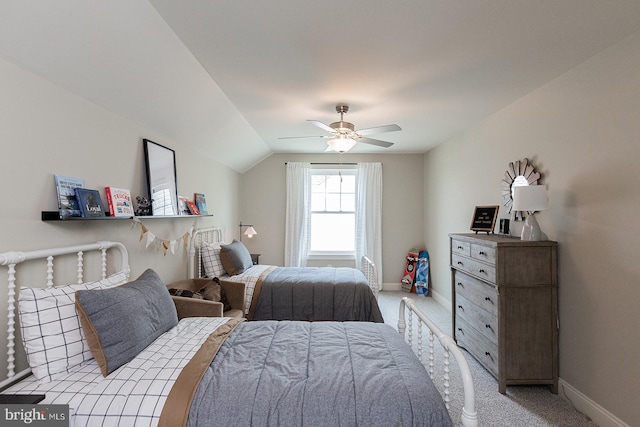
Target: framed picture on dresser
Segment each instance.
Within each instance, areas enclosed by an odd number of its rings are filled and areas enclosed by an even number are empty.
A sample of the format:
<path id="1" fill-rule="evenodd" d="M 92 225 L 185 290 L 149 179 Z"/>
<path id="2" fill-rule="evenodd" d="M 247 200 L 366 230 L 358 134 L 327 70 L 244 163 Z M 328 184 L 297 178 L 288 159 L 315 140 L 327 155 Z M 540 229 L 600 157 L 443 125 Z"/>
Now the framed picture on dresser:
<path id="1" fill-rule="evenodd" d="M 493 233 L 493 232 L 498 214 L 499 206 L 497 205 L 492 205 L 490 206 L 476 206 L 474 212 L 470 230 L 477 232 L 482 232 Z"/>

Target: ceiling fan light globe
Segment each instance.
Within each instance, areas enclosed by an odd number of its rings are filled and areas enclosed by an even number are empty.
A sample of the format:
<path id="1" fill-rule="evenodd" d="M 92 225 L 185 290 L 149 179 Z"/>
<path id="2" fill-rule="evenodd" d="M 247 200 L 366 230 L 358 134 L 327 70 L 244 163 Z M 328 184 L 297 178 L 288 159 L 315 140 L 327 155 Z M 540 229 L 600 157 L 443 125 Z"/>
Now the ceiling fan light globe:
<path id="1" fill-rule="evenodd" d="M 336 139 L 329 140 L 327 143 L 330 148 L 337 152 L 342 153 L 349 151 L 356 143 L 356 141 L 343 135 L 337 135 Z"/>

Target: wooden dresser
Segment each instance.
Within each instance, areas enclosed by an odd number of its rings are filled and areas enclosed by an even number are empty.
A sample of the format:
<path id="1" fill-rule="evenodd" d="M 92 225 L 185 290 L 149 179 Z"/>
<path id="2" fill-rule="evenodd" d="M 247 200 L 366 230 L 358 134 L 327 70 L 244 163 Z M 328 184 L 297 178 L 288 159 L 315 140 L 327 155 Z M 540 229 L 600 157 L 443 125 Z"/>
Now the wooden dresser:
<path id="1" fill-rule="evenodd" d="M 529 242 L 514 238 L 492 235 L 468 234 L 450 234 L 450 262 L 452 274 L 452 299 L 453 333 L 458 345 L 466 349 L 490 372 L 498 379 L 500 393 L 506 393 L 506 385 L 529 384 L 548 384 L 554 394 L 558 392 L 558 326 L 557 303 L 557 243 L 552 241 Z"/>

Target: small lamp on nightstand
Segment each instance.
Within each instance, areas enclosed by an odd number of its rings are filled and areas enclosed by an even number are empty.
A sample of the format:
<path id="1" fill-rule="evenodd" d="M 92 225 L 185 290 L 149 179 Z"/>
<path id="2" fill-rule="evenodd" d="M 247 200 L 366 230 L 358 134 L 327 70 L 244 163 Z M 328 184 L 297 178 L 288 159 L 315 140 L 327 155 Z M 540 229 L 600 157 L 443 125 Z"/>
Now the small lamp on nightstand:
<path id="1" fill-rule="evenodd" d="M 545 185 L 531 185 L 529 186 L 517 186 L 513 188 L 513 204 L 512 209 L 515 211 L 527 211 L 528 215 L 522 230 L 521 240 L 536 241 L 547 240 L 547 236 L 542 232 L 538 223 L 535 217 L 535 211 L 547 210 L 548 206 L 548 199 Z"/>
<path id="2" fill-rule="evenodd" d="M 239 225 L 240 231 L 240 241 L 242 241 L 242 236 L 243 234 L 247 236 L 248 238 L 252 238 L 253 236 L 258 234 L 251 224 L 242 224 L 242 222 L 241 221 Z M 244 234 L 242 231 L 243 227 L 248 227 L 244 232 Z"/>

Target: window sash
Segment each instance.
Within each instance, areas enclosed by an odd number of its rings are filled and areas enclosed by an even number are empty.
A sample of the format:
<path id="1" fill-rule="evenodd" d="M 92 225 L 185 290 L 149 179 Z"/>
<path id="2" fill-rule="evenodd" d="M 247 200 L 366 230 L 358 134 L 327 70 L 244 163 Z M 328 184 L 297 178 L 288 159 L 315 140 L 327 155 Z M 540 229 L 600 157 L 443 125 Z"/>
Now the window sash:
<path id="1" fill-rule="evenodd" d="M 312 226 L 310 254 L 316 258 L 329 255 L 339 257 L 353 258 L 355 251 L 355 199 L 357 184 L 357 174 L 355 169 L 323 169 L 311 170 L 312 176 L 312 193 L 311 222 Z M 332 234 L 325 231 L 319 231 L 314 227 L 323 215 L 325 219 L 333 217 L 334 225 L 340 224 L 338 220 L 343 215 L 350 218 L 342 218 L 351 223 L 347 227 L 353 231 L 348 234 L 342 231 Z M 342 240 L 341 246 L 347 250 L 339 250 L 339 246 L 332 249 L 326 246 L 332 244 L 327 241 L 319 242 L 317 233 L 322 233 L 323 236 L 334 236 L 327 240 L 331 242 Z M 321 182 L 313 177 L 325 176 L 325 180 Z M 345 241 L 344 237 L 351 234 L 352 241 Z M 343 176 L 342 181 L 338 180 L 339 175 Z M 330 228 L 331 225 L 324 225 Z"/>

